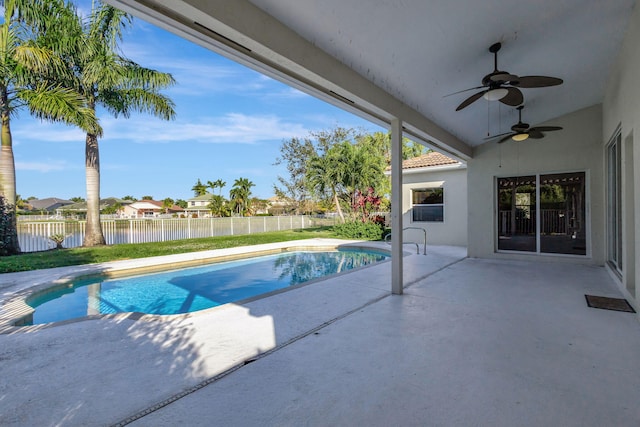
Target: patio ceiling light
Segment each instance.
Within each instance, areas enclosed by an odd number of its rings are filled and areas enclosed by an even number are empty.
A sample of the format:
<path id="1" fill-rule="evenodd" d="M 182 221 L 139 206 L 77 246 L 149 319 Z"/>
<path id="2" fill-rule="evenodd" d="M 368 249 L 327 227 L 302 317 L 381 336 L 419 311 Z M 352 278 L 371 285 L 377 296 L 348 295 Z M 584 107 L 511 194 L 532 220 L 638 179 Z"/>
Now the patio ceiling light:
<path id="1" fill-rule="evenodd" d="M 483 98 L 489 101 L 496 101 L 501 99 L 505 97 L 509 92 L 506 88 L 497 88 L 488 91 L 483 94 Z"/>
<path id="2" fill-rule="evenodd" d="M 529 134 L 527 133 L 518 133 L 512 136 L 512 140 L 517 141 L 523 141 L 529 138 Z"/>

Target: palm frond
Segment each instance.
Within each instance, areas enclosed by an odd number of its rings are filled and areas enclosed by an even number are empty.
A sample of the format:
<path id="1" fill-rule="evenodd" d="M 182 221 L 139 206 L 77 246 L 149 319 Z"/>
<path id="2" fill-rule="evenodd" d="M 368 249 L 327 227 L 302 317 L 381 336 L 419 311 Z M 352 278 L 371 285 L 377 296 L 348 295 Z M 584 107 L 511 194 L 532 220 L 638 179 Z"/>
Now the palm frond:
<path id="1" fill-rule="evenodd" d="M 41 85 L 33 89 L 23 89 L 18 92 L 18 96 L 28 104 L 31 114 L 38 118 L 78 126 L 86 132 L 101 136 L 102 131 L 93 109 L 86 106 L 86 99 L 77 93 L 67 88 Z"/>
<path id="2" fill-rule="evenodd" d="M 90 19 L 88 33 L 89 38 L 100 42 L 108 46 L 111 51 L 117 51 L 118 43 L 122 38 L 123 30 L 132 23 L 132 16 L 126 13 L 109 5 L 101 4 L 92 13 Z"/>
<path id="3" fill-rule="evenodd" d="M 122 58 L 122 66 L 121 73 L 125 81 L 125 83 L 131 87 L 140 87 L 155 90 L 166 88 L 173 86 L 176 82 L 172 75 L 169 73 L 160 72 L 156 70 L 143 67 L 132 61 Z"/>
<path id="4" fill-rule="evenodd" d="M 52 65 L 56 63 L 58 60 L 50 49 L 43 47 L 34 45 L 30 43 L 25 43 L 15 48 L 14 57 L 17 63 L 35 73 L 44 74 L 50 72 Z"/>
<path id="5" fill-rule="evenodd" d="M 133 89 L 102 91 L 99 96 L 100 103 L 112 113 L 116 116 L 120 114 L 125 117 L 129 117 L 131 112 L 134 111 L 151 114 L 164 120 L 170 120 L 174 119 L 176 114 L 174 102 L 168 97 L 158 92 L 137 88 Z"/>

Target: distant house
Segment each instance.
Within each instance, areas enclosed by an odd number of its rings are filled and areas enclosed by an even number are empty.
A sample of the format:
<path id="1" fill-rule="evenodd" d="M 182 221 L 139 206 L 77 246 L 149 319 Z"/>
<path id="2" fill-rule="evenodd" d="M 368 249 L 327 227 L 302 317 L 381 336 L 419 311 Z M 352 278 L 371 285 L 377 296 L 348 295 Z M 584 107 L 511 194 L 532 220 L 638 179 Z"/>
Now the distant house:
<path id="1" fill-rule="evenodd" d="M 281 215 L 290 213 L 295 210 L 295 204 L 286 199 L 281 198 L 277 196 L 274 196 L 268 199 L 268 203 L 267 212 L 272 215 Z"/>
<path id="2" fill-rule="evenodd" d="M 205 195 L 197 196 L 193 198 L 187 200 L 187 208 L 184 209 L 185 214 L 189 216 L 205 217 L 210 216 L 210 212 L 209 205 L 213 194 L 207 193 Z"/>
<path id="3" fill-rule="evenodd" d="M 80 202 L 66 205 L 56 209 L 56 215 L 61 216 L 68 216 L 70 215 L 78 217 L 85 217 L 86 215 L 87 207 L 86 202 Z M 125 200 L 113 197 L 102 199 L 100 201 L 100 211 L 110 206 L 119 205 L 123 207 L 133 202 L 130 200 Z"/>
<path id="4" fill-rule="evenodd" d="M 55 213 L 56 209 L 75 203 L 72 201 L 63 199 L 59 199 L 54 197 L 42 199 L 32 199 L 27 202 L 31 207 L 31 211 L 45 213 Z"/>
<path id="5" fill-rule="evenodd" d="M 140 200 L 123 206 L 122 215 L 129 218 L 150 218 L 157 217 L 164 214 L 178 214 L 184 212 L 183 208 L 176 205 L 174 205 L 168 208 L 163 207 L 163 202 L 151 200 Z"/>
<path id="6" fill-rule="evenodd" d="M 402 167 L 403 181 L 403 227 L 413 227 L 427 230 L 427 244 L 467 246 L 467 176 L 466 165 L 456 160 L 436 152 L 430 152 L 423 155 L 403 161 Z M 423 238 L 422 231 L 410 229 L 404 232 L 405 241 L 421 242 Z"/>

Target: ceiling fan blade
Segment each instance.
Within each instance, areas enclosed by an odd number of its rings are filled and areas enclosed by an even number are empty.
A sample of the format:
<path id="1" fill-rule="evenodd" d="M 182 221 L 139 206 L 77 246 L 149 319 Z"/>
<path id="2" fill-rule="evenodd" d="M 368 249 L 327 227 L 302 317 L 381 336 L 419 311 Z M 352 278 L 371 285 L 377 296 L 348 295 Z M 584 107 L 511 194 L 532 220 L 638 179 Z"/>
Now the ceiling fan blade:
<path id="1" fill-rule="evenodd" d="M 490 140 L 507 135 L 511 136 L 514 133 L 512 132 L 504 132 L 506 133 L 502 133 L 490 136 L 483 139 L 483 140 L 487 141 Z"/>
<path id="2" fill-rule="evenodd" d="M 498 141 L 496 142 L 498 143 L 502 143 L 508 140 L 510 140 L 513 135 L 515 135 L 515 133 L 510 133 L 510 134 L 504 137 Z"/>
<path id="3" fill-rule="evenodd" d="M 521 78 L 517 76 L 506 72 L 497 72 L 499 73 L 494 73 L 489 76 L 489 78 L 492 82 L 497 83 L 504 83 L 517 84 L 517 83 L 520 79 Z"/>
<path id="4" fill-rule="evenodd" d="M 539 126 L 531 128 L 532 132 L 533 130 L 541 132 L 545 132 L 562 130 L 563 129 L 562 127 L 554 126 Z"/>
<path id="5" fill-rule="evenodd" d="M 535 139 L 539 139 L 544 138 L 544 134 L 538 130 L 530 129 L 528 132 L 529 138 Z"/>
<path id="6" fill-rule="evenodd" d="M 487 90 L 485 90 L 477 93 L 468 98 L 459 105 L 456 109 L 456 111 L 459 111 L 464 108 L 476 101 L 477 99 L 481 98 L 483 94 L 487 92 Z"/>
<path id="7" fill-rule="evenodd" d="M 518 122 L 518 123 L 512 126 L 511 129 L 512 131 L 517 132 L 525 132 L 528 128 L 529 130 L 529 125 L 528 123 Z"/>
<path id="8" fill-rule="evenodd" d="M 458 94 L 466 92 L 473 90 L 476 90 L 485 88 L 485 86 L 480 86 L 472 88 L 462 90 L 452 93 L 443 96 L 443 97 L 447 97 Z"/>
<path id="9" fill-rule="evenodd" d="M 517 82 L 513 82 L 512 84 L 522 88 L 534 88 L 554 86 L 562 84 L 563 80 L 558 78 L 545 76 L 522 76 L 524 77 L 519 77 Z"/>
<path id="10" fill-rule="evenodd" d="M 513 106 L 517 106 L 523 103 L 524 100 L 522 92 L 518 89 L 513 87 L 507 87 L 508 93 L 505 97 L 501 98 L 499 101 L 507 105 Z"/>

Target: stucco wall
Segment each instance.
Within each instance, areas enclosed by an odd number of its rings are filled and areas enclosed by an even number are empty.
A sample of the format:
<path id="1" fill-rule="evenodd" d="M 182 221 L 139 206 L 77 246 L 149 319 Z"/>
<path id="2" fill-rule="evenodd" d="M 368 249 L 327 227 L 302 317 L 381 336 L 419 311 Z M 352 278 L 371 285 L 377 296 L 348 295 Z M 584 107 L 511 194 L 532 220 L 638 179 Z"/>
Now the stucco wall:
<path id="1" fill-rule="evenodd" d="M 467 246 L 467 187 L 466 168 L 462 167 L 455 169 L 436 169 L 430 172 L 412 173 L 403 173 L 403 227 L 419 227 L 425 229 L 427 233 L 427 244 L 463 246 Z M 444 222 L 412 222 L 411 199 L 411 190 L 415 189 L 440 186 L 441 183 L 444 190 Z M 423 234 L 417 230 L 405 230 L 404 235 L 405 242 L 422 242 Z"/>
<path id="2" fill-rule="evenodd" d="M 640 262 L 638 258 L 640 247 L 640 198 L 637 194 L 640 190 L 640 148 L 637 143 L 640 136 L 640 86 L 637 81 L 640 76 L 640 4 L 636 4 L 630 19 L 626 34 L 616 62 L 612 65 L 603 103 L 603 149 L 620 125 L 624 161 L 622 166 L 623 172 L 622 198 L 623 208 L 623 242 L 624 250 L 622 288 L 627 290 L 630 296 L 635 299 L 636 307 L 640 307 Z"/>
<path id="3" fill-rule="evenodd" d="M 468 252 L 470 257 L 548 260 L 559 261 L 582 261 L 601 265 L 604 261 L 603 235 L 604 230 L 602 129 L 602 106 L 596 105 L 558 118 L 543 124 L 563 127 L 562 131 L 547 133 L 545 138 L 538 140 L 530 139 L 522 142 L 508 141 L 502 144 L 491 142 L 480 145 L 474 149 L 474 156 L 468 163 L 468 222 L 469 232 Z M 496 233 L 495 218 L 496 203 L 495 178 L 544 173 L 569 172 L 586 171 L 587 175 L 587 256 L 543 255 L 501 253 L 495 252 L 495 237 Z"/>

